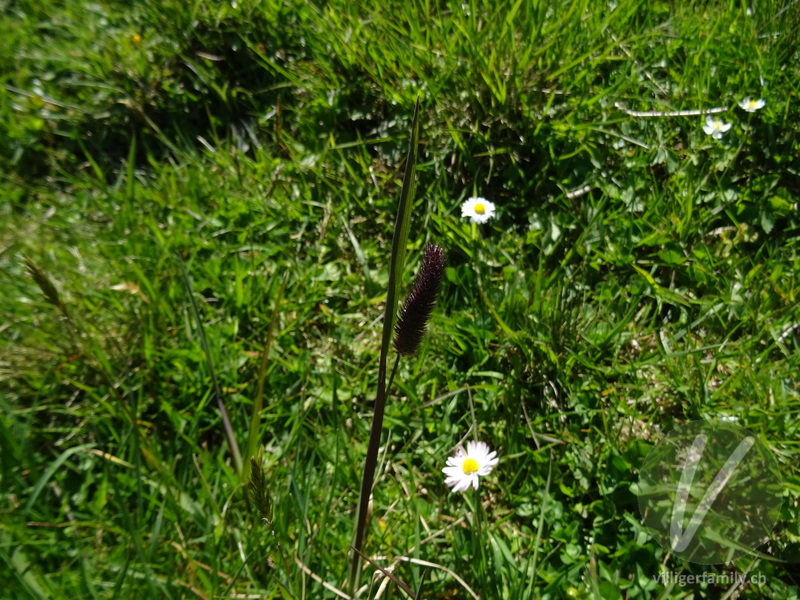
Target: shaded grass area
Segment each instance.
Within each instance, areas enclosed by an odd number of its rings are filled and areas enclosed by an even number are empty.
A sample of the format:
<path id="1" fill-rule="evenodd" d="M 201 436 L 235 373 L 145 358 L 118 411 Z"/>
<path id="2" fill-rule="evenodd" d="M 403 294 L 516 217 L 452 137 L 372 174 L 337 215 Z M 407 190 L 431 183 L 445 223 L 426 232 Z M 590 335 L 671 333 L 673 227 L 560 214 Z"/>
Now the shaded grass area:
<path id="1" fill-rule="evenodd" d="M 747 597 L 795 598 L 798 527 L 797 419 L 798 305 L 796 4 L 765 2 L 749 16 L 744 5 L 632 2 L 386 3 L 372 10 L 347 3 L 22 2 L 3 8 L 0 160 L 3 164 L 0 240 L 2 360 L 0 580 L 19 597 L 230 597 L 232 593 L 282 597 L 333 597 L 299 563 L 331 585 L 343 587 L 377 374 L 377 353 L 393 223 L 414 101 L 421 97 L 422 133 L 409 256 L 414 273 L 424 244 L 435 241 L 448 249 L 447 281 L 420 355 L 402 363 L 387 411 L 367 552 L 391 564 L 398 556 L 436 562 L 459 574 L 482 597 L 682 597 L 688 589 L 654 582 L 663 565 L 692 574 L 708 569 L 670 558 L 641 524 L 636 495 L 637 472 L 651 446 L 675 425 L 697 419 L 736 418 L 774 448 L 786 481 L 781 519 L 763 555 L 737 565 L 767 574 L 767 584 L 745 590 Z M 245 445 L 262 350 L 283 277 L 286 283 L 267 366 L 261 457 L 272 508 L 271 526 L 247 503 L 227 449 L 188 293 L 199 301 L 210 353 L 240 445 Z M 501 464 L 481 488 L 487 523 L 480 535 L 469 526 L 470 503 L 445 489 L 440 467 L 471 425 L 471 397 L 479 436 L 501 452 Z M 634 117 L 622 110 L 673 111 L 720 106 L 733 128 L 719 141 L 702 132 L 702 116 Z M 459 203 L 475 193 L 496 202 L 499 217 L 478 229 L 460 219 Z M 25 270 L 23 257 L 31 258 L 52 281 L 69 317 L 46 300 Z M 470 597 L 452 577 L 434 568 L 424 584 L 431 597 Z M 422 576 L 421 565 L 400 560 L 396 573 L 414 589 Z M 766 109 L 749 115 L 734 106 L 745 96 L 767 98 Z M 697 597 L 718 597 L 731 586 L 689 585 Z M 193 281 L 190 293 L 182 280 L 181 262 Z"/>

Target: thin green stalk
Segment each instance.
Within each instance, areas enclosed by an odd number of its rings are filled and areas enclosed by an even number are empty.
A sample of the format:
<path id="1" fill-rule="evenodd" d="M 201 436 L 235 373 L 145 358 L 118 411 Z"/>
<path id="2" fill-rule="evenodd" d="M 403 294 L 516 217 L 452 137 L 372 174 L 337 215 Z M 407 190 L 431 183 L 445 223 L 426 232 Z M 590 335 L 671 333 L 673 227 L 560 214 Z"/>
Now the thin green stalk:
<path id="1" fill-rule="evenodd" d="M 177 260 L 180 265 L 191 308 L 197 327 L 205 356 L 218 406 L 221 416 L 226 437 L 237 474 L 241 474 L 243 469 L 241 454 L 235 438 L 234 432 L 224 404 L 222 393 L 216 375 L 202 321 L 195 301 L 192 283 L 181 258 L 177 255 Z"/>
<path id="2" fill-rule="evenodd" d="M 258 439 L 261 413 L 263 409 L 264 382 L 269 353 L 274 334 L 275 326 L 288 275 L 284 275 L 273 309 L 266 342 L 262 353 L 258 375 L 258 385 L 251 416 L 248 439 L 243 460 L 242 481 L 247 482 L 250 470 L 250 457 L 255 456 Z"/>
<path id="3" fill-rule="evenodd" d="M 552 479 L 553 455 L 551 450 L 547 478 L 541 504 L 536 536 L 534 543 L 532 562 L 529 574 L 529 583 L 528 592 L 532 593 L 534 585 L 536 573 L 538 565 L 538 558 L 540 543 L 542 536 L 546 511 L 549 498 L 549 491 Z"/>
<path id="4" fill-rule="evenodd" d="M 489 303 L 483 288 L 481 263 L 479 255 L 480 251 L 480 243 L 478 231 L 478 224 L 470 223 L 473 249 L 473 262 L 476 275 L 478 293 L 479 297 L 475 303 L 480 306 L 480 319 L 479 326 L 482 333 L 482 348 L 488 348 L 488 338 L 485 334 L 488 324 L 488 319 L 486 315 L 486 307 Z"/>
<path id="5" fill-rule="evenodd" d="M 479 441 L 478 434 L 477 423 L 474 405 L 471 392 L 471 389 L 468 384 L 466 387 L 468 394 L 468 398 L 472 423 L 472 431 L 473 437 L 476 442 Z"/>
<path id="6" fill-rule="evenodd" d="M 394 331 L 394 323 L 397 310 L 399 285 L 403 272 L 415 186 L 415 171 L 419 133 L 419 100 L 417 100 L 412 121 L 411 136 L 400 197 L 393 240 L 386 302 L 383 323 L 383 330 L 379 364 L 378 385 L 368 446 L 361 483 L 351 566 L 348 581 L 351 592 L 357 589 L 361 563 L 360 556 L 362 550 L 369 509 L 369 503 L 377 463 L 386 399 L 387 358 Z"/>
<path id="7" fill-rule="evenodd" d="M 473 497 L 475 504 L 473 511 L 475 529 L 480 545 L 482 549 L 484 544 L 480 543 L 482 539 L 482 527 L 481 523 L 483 515 L 483 509 L 481 499 L 481 494 L 480 489 L 473 489 Z"/>
<path id="8" fill-rule="evenodd" d="M 480 489 L 473 489 L 470 495 L 465 494 L 465 498 L 472 511 L 474 529 L 470 533 L 472 550 L 471 554 L 474 560 L 475 556 L 480 556 L 480 571 L 483 577 L 489 577 L 489 572 L 488 563 L 486 555 L 486 540 L 483 536 L 482 525 L 482 521 L 484 516 Z"/>

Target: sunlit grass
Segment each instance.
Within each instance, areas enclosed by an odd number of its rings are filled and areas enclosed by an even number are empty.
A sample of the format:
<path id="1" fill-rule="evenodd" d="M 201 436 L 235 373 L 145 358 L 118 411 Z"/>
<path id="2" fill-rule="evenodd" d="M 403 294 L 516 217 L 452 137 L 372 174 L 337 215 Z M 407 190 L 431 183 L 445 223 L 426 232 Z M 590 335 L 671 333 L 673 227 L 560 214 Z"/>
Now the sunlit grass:
<path id="1" fill-rule="evenodd" d="M 735 565 L 767 576 L 765 585 L 744 589 L 743 597 L 795 598 L 798 549 L 798 283 L 796 5 L 789 3 L 568 2 L 321 4 L 270 1 L 94 3 L 15 1 L 1 16 L 0 284 L 0 580 L 16 598 L 334 598 L 333 589 L 345 590 L 375 392 L 394 225 L 417 97 L 422 131 L 401 296 L 406 292 L 428 242 L 444 246 L 449 262 L 438 303 L 417 354 L 401 361 L 386 404 L 365 552 L 416 592 L 434 598 L 576 598 L 722 597 L 731 586 L 666 584 L 653 579 L 665 568 L 686 574 L 725 570 L 677 561 L 642 527 L 636 496 L 638 471 L 652 445 L 677 423 L 735 417 L 773 449 L 786 481 L 781 519 L 763 554 Z M 469 433 L 502 457 L 476 495 L 451 494 L 441 471 L 456 445 Z M 249 501 L 226 439 L 208 365 L 212 364 L 239 448 L 259 459 L 264 478 Z M 496 207 L 492 218 L 477 226 L 461 213 L 470 197 L 484 197 Z M 707 110 L 731 127 L 718 138 L 704 131 Z M 361 598 L 404 594 L 378 582 Z M 745 98 L 767 102 L 753 113 L 740 107 Z M 49 280 L 64 308 L 42 294 Z"/>

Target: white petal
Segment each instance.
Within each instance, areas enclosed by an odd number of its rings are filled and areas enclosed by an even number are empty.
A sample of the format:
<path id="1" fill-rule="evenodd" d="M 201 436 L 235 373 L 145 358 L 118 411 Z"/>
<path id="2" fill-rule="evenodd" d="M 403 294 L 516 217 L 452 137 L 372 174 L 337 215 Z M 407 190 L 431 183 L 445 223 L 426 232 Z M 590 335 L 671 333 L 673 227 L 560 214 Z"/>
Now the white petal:
<path id="1" fill-rule="evenodd" d="M 454 491 L 465 492 L 469 487 L 471 482 L 471 478 L 465 477 L 454 487 Z"/>
<path id="2" fill-rule="evenodd" d="M 485 470 L 487 471 L 486 475 L 487 474 L 497 465 L 499 461 L 497 460 L 493 460 L 495 461 L 488 462 L 483 464 L 481 470 Z"/>
<path id="3" fill-rule="evenodd" d="M 459 477 L 463 474 L 463 470 L 458 467 L 447 467 L 442 470 L 445 475 L 449 477 Z"/>
<path id="4" fill-rule="evenodd" d="M 469 441 L 467 444 L 467 454 L 474 457 L 476 453 L 479 449 L 483 447 L 484 443 L 483 442 Z"/>

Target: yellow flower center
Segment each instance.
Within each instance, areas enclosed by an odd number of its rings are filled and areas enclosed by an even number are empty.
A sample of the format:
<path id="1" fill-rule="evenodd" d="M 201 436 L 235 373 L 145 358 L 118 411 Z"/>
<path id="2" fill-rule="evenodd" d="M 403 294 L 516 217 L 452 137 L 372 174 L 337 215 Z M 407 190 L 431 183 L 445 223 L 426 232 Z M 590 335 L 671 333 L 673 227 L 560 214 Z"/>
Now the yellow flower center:
<path id="1" fill-rule="evenodd" d="M 474 206 L 474 209 L 476 213 L 481 215 L 485 214 L 486 210 L 485 204 L 479 203 Z"/>
<path id="2" fill-rule="evenodd" d="M 462 465 L 463 472 L 467 475 L 471 475 L 479 470 L 479 465 L 477 461 L 472 458 L 467 458 Z"/>

